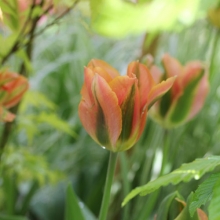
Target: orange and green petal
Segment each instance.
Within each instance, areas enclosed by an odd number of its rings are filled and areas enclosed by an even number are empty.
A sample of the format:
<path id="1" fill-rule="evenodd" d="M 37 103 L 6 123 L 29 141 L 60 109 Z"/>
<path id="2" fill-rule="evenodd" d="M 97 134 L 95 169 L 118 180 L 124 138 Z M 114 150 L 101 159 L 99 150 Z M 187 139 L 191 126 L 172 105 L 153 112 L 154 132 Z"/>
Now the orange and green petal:
<path id="1" fill-rule="evenodd" d="M 208 78 L 207 74 L 205 74 L 199 84 L 199 86 L 197 90 L 196 94 L 194 98 L 193 103 L 191 107 L 190 114 L 188 116 L 188 120 L 192 119 L 202 108 L 204 104 L 206 98 L 209 91 L 209 87 Z"/>
<path id="2" fill-rule="evenodd" d="M 78 110 L 78 114 L 82 124 L 85 129 L 92 138 L 99 144 L 102 144 L 98 142 L 96 135 L 97 121 L 96 122 L 97 114 L 97 106 L 94 105 L 92 106 L 86 102 L 87 101 L 82 99 L 79 104 Z"/>
<path id="3" fill-rule="evenodd" d="M 91 107 L 92 106 L 94 105 L 94 99 L 93 94 L 91 89 L 92 85 L 92 83 L 95 73 L 94 75 L 93 71 L 86 67 L 84 69 L 84 83 L 82 88 L 81 91 L 82 98 L 86 101 L 87 105 Z"/>
<path id="4" fill-rule="evenodd" d="M 115 69 L 107 63 L 104 61 L 97 59 L 92 59 L 87 66 L 90 68 L 92 68 L 99 67 L 103 69 L 113 78 L 114 78 L 120 75 L 120 73 Z"/>
<path id="5" fill-rule="evenodd" d="M 93 70 L 94 73 L 99 75 L 107 81 L 105 82 L 109 82 L 113 79 L 105 69 L 97 66 L 98 67 L 94 67 Z"/>
<path id="6" fill-rule="evenodd" d="M 184 93 L 176 99 L 172 101 L 172 104 L 166 116 L 166 118 L 165 120 L 172 126 L 178 125 L 182 123 L 187 120 L 188 115 L 190 114 L 190 110 L 193 103 L 194 98 L 198 89 L 199 84 L 204 74 L 204 72 L 199 72 L 201 73 L 189 83 L 188 84 L 185 88 L 184 91 Z"/>
<path id="7" fill-rule="evenodd" d="M 131 77 L 133 76 L 133 74 L 137 77 L 138 81 L 138 86 L 140 94 L 140 101 L 141 109 L 143 109 L 147 102 L 148 96 L 152 88 L 155 84 L 154 80 L 150 72 L 146 66 L 136 61 L 129 64 L 127 72 L 127 75 Z"/>
<path id="8" fill-rule="evenodd" d="M 121 134 L 119 138 L 119 143 L 121 143 L 121 146 L 117 147 L 119 151 L 123 151 L 128 149 L 133 146 L 133 145 L 136 141 L 137 140 L 140 122 L 140 97 L 137 82 L 132 86 L 129 96 L 126 99 L 121 106 L 122 116 L 122 129 Z"/>
<path id="9" fill-rule="evenodd" d="M 130 94 L 132 87 L 135 83 L 137 79 L 135 78 L 131 78 L 127 76 L 119 76 L 115 78 L 109 83 L 109 85 L 114 93 L 115 93 L 118 99 L 118 101 L 119 107 L 125 101 Z"/>
<path id="10" fill-rule="evenodd" d="M 118 104 L 118 100 L 116 95 L 112 90 L 108 84 L 102 77 L 97 74 L 96 74 L 93 82 L 92 89 L 95 100 L 97 108 L 96 121 L 97 121 L 96 128 L 96 136 L 98 140 L 103 146 L 107 148 L 111 148 L 112 151 L 116 151 L 115 146 L 122 129 L 122 115 L 121 110 Z"/>
<path id="11" fill-rule="evenodd" d="M 0 83 L 1 84 L 0 89 L 0 104 L 7 108 L 9 108 L 15 105 L 19 102 L 23 95 L 27 90 L 29 86 L 27 79 L 24 77 L 19 75 L 19 74 L 9 72 L 5 72 L 0 74 L 0 80 L 2 80 Z"/>
<path id="12" fill-rule="evenodd" d="M 176 59 L 167 54 L 164 54 L 163 58 L 162 59 L 163 66 L 164 66 L 167 77 L 167 78 L 172 77 L 178 75 L 179 75 L 183 72 L 183 68 L 179 61 Z"/>
<path id="13" fill-rule="evenodd" d="M 167 81 L 162 81 L 162 82 L 154 86 L 151 91 L 148 97 L 148 101 L 147 103 L 148 109 L 160 98 L 171 88 L 173 84 L 176 79 L 176 77 L 171 77 L 166 80 Z"/>

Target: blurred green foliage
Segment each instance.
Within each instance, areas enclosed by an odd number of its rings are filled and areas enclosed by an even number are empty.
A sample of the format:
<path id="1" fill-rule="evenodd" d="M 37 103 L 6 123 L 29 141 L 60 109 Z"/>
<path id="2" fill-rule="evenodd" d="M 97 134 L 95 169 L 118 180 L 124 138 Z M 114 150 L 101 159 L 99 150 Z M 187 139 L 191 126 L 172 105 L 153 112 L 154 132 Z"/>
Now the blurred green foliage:
<path id="1" fill-rule="evenodd" d="M 219 72 L 220 46 L 218 41 L 220 32 L 210 24 L 206 17 L 207 9 L 218 1 L 177 1 L 165 0 L 161 6 L 161 1 L 141 1 L 136 5 L 127 1 L 107 1 L 103 0 L 99 2 L 91 0 L 92 20 L 88 16 L 88 2 L 80 2 L 77 8 L 73 10 L 56 24 L 51 26 L 35 38 L 32 61 L 30 62 L 23 50 L 5 62 L 4 67 L 10 67 L 15 71 L 19 71 L 21 62 L 25 61 L 29 73 L 31 88 L 20 105 L 15 127 L 12 131 L 1 165 L 1 182 L 0 199 L 2 203 L 2 212 L 10 214 L 21 214 L 37 220 L 64 220 L 65 193 L 66 183 L 65 178 L 72 181 L 75 193 L 96 217 L 99 212 L 106 172 L 108 152 L 95 144 L 82 127 L 78 117 L 78 104 L 80 100 L 80 92 L 83 81 L 83 68 L 93 57 L 105 60 L 124 74 L 128 63 L 143 57 L 142 49 L 145 36 L 149 39 L 147 50 L 150 50 L 153 41 L 157 35 L 158 39 L 154 47 L 155 61 L 160 66 L 159 60 L 164 52 L 169 53 L 184 63 L 194 59 L 202 60 L 209 67 L 210 81 L 210 91 L 209 96 L 204 107 L 198 116 L 186 125 L 169 131 L 169 148 L 166 165 L 164 171 L 166 173 L 178 168 L 181 164 L 190 162 L 205 155 L 219 155 L 220 129 L 220 76 Z M 175 190 L 179 191 L 186 200 L 191 191 L 195 191 L 199 185 L 205 178 L 174 186 L 168 186 L 145 197 L 136 197 L 122 209 L 121 203 L 130 190 L 158 177 L 160 172 L 164 141 L 164 130 L 148 117 L 147 125 L 139 142 L 128 152 L 120 156 L 117 166 L 112 192 L 112 197 L 109 215 L 109 219 L 135 219 L 142 220 L 151 219 L 158 212 L 159 206 L 164 197 Z M 0 35 L 0 61 L 6 55 L 17 38 L 18 34 L 15 30 Z M 7 202 L 7 210 L 4 206 L 5 196 L 3 189 L 3 177 L 10 177 L 5 179 L 9 183 L 12 200 Z M 218 188 L 216 184 L 213 203 L 219 200 Z M 91 27 L 98 32 L 114 38 L 100 36 L 92 31 Z M 35 185 L 37 180 L 48 185 Z M 146 36 L 144 32 L 150 32 L 155 34 Z M 44 26 L 38 26 L 37 31 L 41 31 Z M 57 185 L 47 183 L 60 181 Z M 70 6 L 74 1 L 66 1 Z M 3 11 L 3 2 L 0 6 Z M 3 32 L 0 25 L 0 34 Z M 46 21 L 50 23 L 51 17 Z M 3 131 L 3 123 L 0 130 Z M 21 197 L 23 202 L 19 203 Z M 208 211 L 205 205 L 204 210 Z"/>

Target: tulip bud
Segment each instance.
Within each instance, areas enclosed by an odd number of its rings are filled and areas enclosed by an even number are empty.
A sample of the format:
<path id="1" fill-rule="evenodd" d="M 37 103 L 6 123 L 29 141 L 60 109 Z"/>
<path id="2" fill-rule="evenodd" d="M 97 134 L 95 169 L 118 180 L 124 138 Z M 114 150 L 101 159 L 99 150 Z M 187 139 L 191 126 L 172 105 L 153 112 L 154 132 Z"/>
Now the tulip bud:
<path id="1" fill-rule="evenodd" d="M 163 57 L 162 61 L 165 71 L 163 75 L 159 68 L 155 66 L 151 67 L 151 71 L 155 80 L 158 82 L 172 76 L 177 76 L 177 78 L 173 85 L 172 89 L 159 101 L 155 104 L 151 110 L 151 117 L 161 124 L 166 128 L 176 127 L 192 119 L 201 109 L 204 104 L 207 95 L 209 90 L 209 86 L 207 74 L 206 70 L 204 66 L 201 62 L 197 61 L 193 61 L 184 66 L 181 65 L 178 61 L 167 54 L 166 53 Z"/>
<path id="2" fill-rule="evenodd" d="M 100 145 L 114 152 L 124 151 L 132 147 L 138 140 L 143 130 L 146 120 L 147 110 L 157 99 L 168 91 L 176 78 L 173 77 L 163 82 L 156 84 L 147 67 L 137 62 L 133 62 L 129 64 L 126 76 L 120 76 L 119 72 L 102 60 L 97 60 L 93 59 L 85 68 L 84 75 L 84 83 L 81 92 L 82 98 L 79 105 L 79 117 L 85 129 L 94 140 Z"/>
<path id="3" fill-rule="evenodd" d="M 23 95 L 25 93 L 29 86 L 26 78 L 16 73 L 8 72 L 1 72 L 0 75 L 0 121 L 11 121 L 13 120 L 15 116 L 11 113 L 6 110 L 16 105 L 19 102 Z"/>

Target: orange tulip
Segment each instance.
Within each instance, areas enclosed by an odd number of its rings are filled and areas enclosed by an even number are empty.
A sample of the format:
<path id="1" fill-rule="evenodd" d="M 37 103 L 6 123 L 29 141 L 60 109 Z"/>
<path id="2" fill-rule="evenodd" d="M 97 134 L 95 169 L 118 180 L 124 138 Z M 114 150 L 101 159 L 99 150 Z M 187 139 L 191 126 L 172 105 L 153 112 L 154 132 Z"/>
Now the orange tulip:
<path id="1" fill-rule="evenodd" d="M 133 62 L 129 64 L 126 76 L 120 76 L 119 72 L 102 60 L 93 59 L 85 69 L 84 74 L 85 80 L 81 92 L 82 98 L 79 107 L 79 117 L 85 129 L 94 140 L 100 145 L 114 152 L 124 151 L 132 147 L 138 140 L 143 130 L 145 124 L 148 108 L 160 97 L 170 89 L 176 77 L 172 77 L 167 80 L 157 84 L 155 82 L 146 66 L 137 62 Z"/>
<path id="2" fill-rule="evenodd" d="M 12 107 L 16 105 L 19 102 L 23 95 L 25 93 L 29 86 L 26 78 L 16 73 L 8 72 L 1 72 L 0 75 L 0 121 L 11 121 L 14 119 L 15 115 L 9 112 L 8 111 L 7 109 Z"/>
<path id="3" fill-rule="evenodd" d="M 207 72 L 204 66 L 201 62 L 197 61 L 193 61 L 183 66 L 174 58 L 166 54 L 162 57 L 162 61 L 165 71 L 164 75 L 156 66 L 151 66 L 151 71 L 153 75 L 156 82 L 161 82 L 160 81 L 172 76 L 177 76 L 172 88 L 160 101 L 155 104 L 151 110 L 151 116 L 157 121 L 165 127 L 170 128 L 178 126 L 192 119 L 201 109 L 204 104 L 207 95 L 209 90 L 209 86 Z"/>

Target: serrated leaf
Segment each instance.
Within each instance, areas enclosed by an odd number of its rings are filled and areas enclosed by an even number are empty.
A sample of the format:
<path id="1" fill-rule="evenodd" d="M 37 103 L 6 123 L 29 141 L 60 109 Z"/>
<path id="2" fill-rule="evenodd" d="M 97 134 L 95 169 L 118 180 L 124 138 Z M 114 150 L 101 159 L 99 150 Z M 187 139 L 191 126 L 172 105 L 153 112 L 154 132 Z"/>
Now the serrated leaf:
<path id="1" fill-rule="evenodd" d="M 191 201 L 190 202 L 189 209 L 191 217 L 192 216 L 196 210 L 196 209 L 201 207 L 201 205 L 203 205 L 207 203 L 211 198 L 213 192 L 213 188 L 216 183 L 220 178 L 220 174 L 218 173 L 219 174 L 214 174 L 212 175 L 203 182 L 198 188 L 195 192 L 193 196 Z"/>
<path id="2" fill-rule="evenodd" d="M 75 220 L 73 219 L 80 220 L 85 220 L 85 219 L 82 213 L 81 209 L 79 205 L 79 202 L 72 188 L 71 184 L 69 184 L 66 191 L 66 198 L 65 215 L 65 220 Z"/>
<path id="3" fill-rule="evenodd" d="M 155 180 L 150 182 L 147 184 L 143 186 L 138 187 L 133 190 L 127 195 L 122 204 L 122 206 L 123 206 L 134 197 L 139 194 L 139 195 L 143 196 L 155 191 L 156 190 L 161 187 L 169 184 L 173 184 L 175 185 L 181 182 L 182 181 L 187 182 L 191 180 L 191 179 L 195 179 L 197 180 L 203 176 L 206 173 L 211 171 L 220 164 L 220 156 L 212 156 L 207 158 L 197 159 L 192 162 L 187 164 L 183 164 L 181 167 L 166 175 L 162 176 Z"/>
<path id="4" fill-rule="evenodd" d="M 220 218 L 220 211 L 219 207 L 220 201 L 220 179 L 218 179 L 215 184 L 214 188 L 212 189 L 213 191 L 212 198 L 208 209 L 209 211 L 209 219 L 212 220 L 219 220 Z"/>

